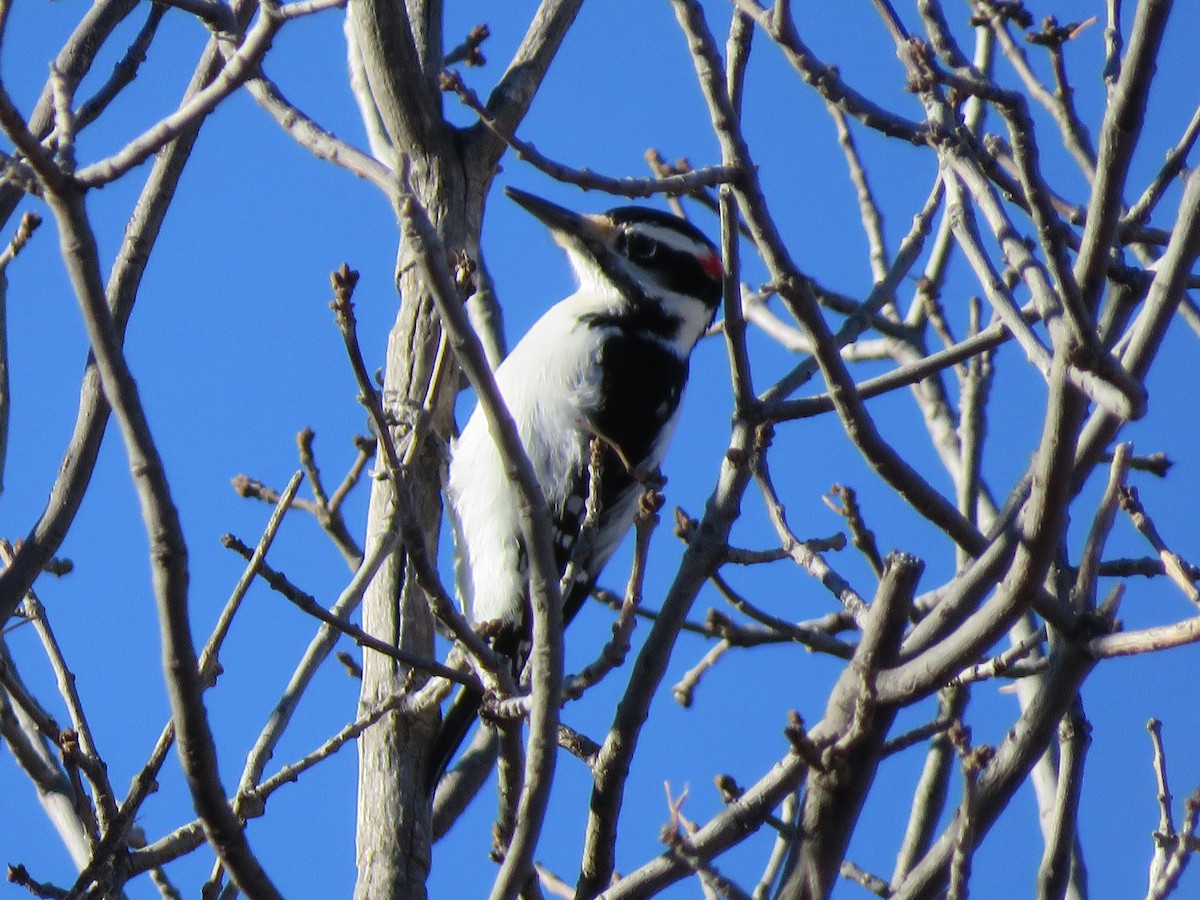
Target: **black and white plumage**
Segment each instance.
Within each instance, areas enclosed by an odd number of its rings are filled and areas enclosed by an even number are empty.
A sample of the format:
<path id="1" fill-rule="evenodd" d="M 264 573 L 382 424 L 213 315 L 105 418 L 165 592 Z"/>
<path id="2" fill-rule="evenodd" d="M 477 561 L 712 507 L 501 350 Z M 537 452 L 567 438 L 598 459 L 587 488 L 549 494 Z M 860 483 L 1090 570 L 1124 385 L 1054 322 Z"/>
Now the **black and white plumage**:
<path id="1" fill-rule="evenodd" d="M 711 323 L 721 296 L 721 264 L 718 250 L 698 229 L 675 215 L 639 207 L 620 207 L 600 215 L 580 215 L 521 191 L 508 188 L 508 195 L 549 227 L 556 241 L 567 251 L 580 289 L 546 311 L 496 370 L 497 384 L 516 425 L 554 520 L 556 562 L 562 575 L 583 520 L 589 489 L 589 463 L 592 438 L 599 437 L 604 447 L 597 527 L 575 579 L 563 595 L 564 624 L 574 616 L 632 522 L 642 493 L 639 478 L 657 471 L 675 427 L 687 378 L 691 351 Z M 466 613 L 473 623 L 493 622 L 493 647 L 511 658 L 518 677 L 528 655 L 531 630 L 528 593 L 528 566 L 517 515 L 517 496 L 500 459 L 482 412 L 476 409 L 455 444 L 449 468 L 447 495 L 457 548 L 456 582 Z M 468 692 L 461 693 L 448 712 L 434 754 L 433 787 L 474 720 L 481 698 Z"/>

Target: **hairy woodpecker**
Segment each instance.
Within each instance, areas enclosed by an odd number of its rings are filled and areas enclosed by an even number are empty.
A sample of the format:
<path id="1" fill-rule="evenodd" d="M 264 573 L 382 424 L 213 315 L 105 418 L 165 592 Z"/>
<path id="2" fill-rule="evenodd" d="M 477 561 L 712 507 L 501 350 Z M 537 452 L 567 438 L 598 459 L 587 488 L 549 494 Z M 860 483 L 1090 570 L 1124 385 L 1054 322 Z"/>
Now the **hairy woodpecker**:
<path id="1" fill-rule="evenodd" d="M 554 521 L 556 563 L 562 576 L 585 516 L 592 442 L 597 437 L 603 449 L 597 526 L 563 598 L 564 624 L 577 613 L 600 572 L 631 525 L 642 491 L 638 480 L 658 469 L 675 427 L 688 374 L 690 352 L 711 323 L 721 297 L 721 261 L 717 249 L 697 228 L 675 215 L 639 207 L 620 207 L 599 215 L 580 215 L 512 187 L 505 193 L 546 225 L 567 253 L 580 285 L 578 290 L 546 311 L 496 370 L 496 380 L 535 471 Z M 447 493 L 457 549 L 456 582 L 467 616 L 475 623 L 491 622 L 493 648 L 509 657 L 518 678 L 528 656 L 531 638 L 527 562 L 518 520 L 516 491 L 510 483 L 481 410 L 476 410 L 457 439 L 449 467 Z M 450 706 L 431 759 L 431 791 L 474 721 L 482 697 L 465 689 Z"/>

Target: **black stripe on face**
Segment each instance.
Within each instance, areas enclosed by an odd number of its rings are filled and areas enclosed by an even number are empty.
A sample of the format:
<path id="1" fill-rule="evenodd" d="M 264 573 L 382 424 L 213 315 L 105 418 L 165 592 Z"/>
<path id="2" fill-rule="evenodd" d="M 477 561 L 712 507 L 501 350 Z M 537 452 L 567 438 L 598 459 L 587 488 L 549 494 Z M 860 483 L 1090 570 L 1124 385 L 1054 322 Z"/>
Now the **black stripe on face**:
<path id="1" fill-rule="evenodd" d="M 700 264 L 693 254 L 678 250 L 659 243 L 658 248 L 653 258 L 645 262 L 638 261 L 638 265 L 652 273 L 660 284 L 674 292 L 699 299 L 708 308 L 715 309 L 722 297 L 722 286 Z"/>
<path id="2" fill-rule="evenodd" d="M 722 288 L 719 275 L 715 274 L 710 264 L 718 257 L 717 250 L 702 232 L 685 220 L 668 213 L 640 207 L 622 207 L 610 211 L 605 215 L 622 230 L 617 240 L 616 250 L 655 278 L 657 282 L 672 291 L 699 299 L 709 308 L 715 309 L 720 302 Z M 706 255 L 709 262 L 708 268 L 697 255 Z M 689 248 L 681 250 L 677 242 Z"/>

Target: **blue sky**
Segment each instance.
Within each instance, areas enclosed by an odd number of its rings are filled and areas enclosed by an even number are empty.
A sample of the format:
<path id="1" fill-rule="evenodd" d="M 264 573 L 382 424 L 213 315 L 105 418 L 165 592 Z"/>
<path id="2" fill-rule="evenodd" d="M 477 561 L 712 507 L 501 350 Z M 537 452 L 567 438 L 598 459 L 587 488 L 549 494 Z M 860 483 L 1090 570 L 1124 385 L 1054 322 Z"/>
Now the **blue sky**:
<path id="1" fill-rule="evenodd" d="M 241 472 L 281 488 L 297 467 L 294 434 L 312 426 L 326 483 L 335 485 L 355 455 L 350 440 L 366 423 L 329 309 L 328 273 L 344 261 L 363 273 L 355 301 L 368 366 L 380 365 L 394 309 L 395 222 L 387 203 L 371 186 L 309 156 L 244 94 L 236 94 L 207 122 L 153 258 L 125 344 L 180 508 L 190 551 L 194 632 L 203 638 L 242 569 L 218 543 L 224 531 L 254 543 L 270 509 L 235 496 L 228 479 Z M 63 549 L 76 572 L 36 586 L 71 663 L 118 794 L 144 760 L 167 717 L 145 541 L 120 442 L 110 428 L 91 491 Z M 613 1 L 585 5 L 520 133 L 556 160 L 614 175 L 642 175 L 648 146 L 703 166 L 719 158 L 685 45 L 666 2 Z M 841 664 L 789 647 L 733 652 L 703 682 L 691 711 L 675 706 L 666 691 L 708 648 L 685 635 L 655 706 L 628 789 L 617 867 L 626 872 L 659 853 L 658 830 L 668 817 L 662 784 L 690 791 L 684 813 L 701 823 L 721 808 L 711 777 L 726 771 L 748 785 L 787 750 L 781 731 L 789 708 L 815 723 Z M 1157 814 L 1145 719 L 1162 717 L 1174 790 L 1180 799 L 1200 782 L 1200 700 L 1191 685 L 1199 650 L 1185 647 L 1154 659 L 1117 660 L 1100 667 L 1084 688 L 1084 707 L 1093 727 L 1081 835 L 1095 895 L 1130 896 L 1143 889 Z M 759 34 L 746 95 L 747 132 L 781 229 L 801 267 L 850 296 L 863 296 L 872 282 L 852 188 L 824 106 Z M 72 427 L 86 340 L 48 223 L 9 272 L 8 308 L 13 408 L 0 534 L 21 537 L 40 513 Z M 842 526 L 820 498 L 836 482 L 854 485 L 881 545 L 925 558 L 924 589 L 948 579 L 954 562 L 929 526 L 872 475 L 830 416 L 781 427 L 771 459 L 793 525 L 803 537 L 829 535 Z M 353 880 L 355 752 L 351 747 L 271 798 L 267 816 L 249 826 L 252 844 L 287 897 L 346 897 Z M 226 672 L 208 698 L 226 785 L 230 785 L 315 626 L 282 599 L 256 585 L 221 658 Z M 1188 387 L 1195 376 L 1196 336 L 1176 322 L 1150 378 L 1150 414 L 1126 431 L 1138 452 L 1164 451 L 1178 463 L 1167 480 L 1133 479 L 1168 542 L 1192 562 L 1200 558 L 1193 513 L 1200 496 L 1200 436 Z M 483 247 L 503 301 L 511 341 L 572 286 L 567 264 L 540 225 L 496 192 L 488 208 Z M 364 143 L 344 74 L 340 12 L 289 24 L 276 41 L 265 70 L 297 105 L 347 140 Z M 697 350 L 682 426 L 666 466 L 668 502 L 699 514 L 725 450 L 730 396 L 724 346 L 711 340 Z M 816 52 L 872 98 L 919 117 L 886 33 L 868 4 L 800 4 L 802 34 Z M 135 85 L 79 140 L 79 160 L 102 158 L 175 106 L 207 33 L 187 15 L 171 12 Z M 1178 3 L 1129 184 L 1131 200 L 1152 175 L 1200 101 L 1200 8 Z M 1013 347 L 999 353 L 984 471 L 1002 497 L 1036 445 L 1045 387 Z M 30 109 L 52 56 L 84 8 L 78 0 L 15 0 L 0 60 L 0 75 L 22 110 Z M 5 753 L 0 756 L 0 862 L 25 864 L 36 878 L 69 884 L 72 869 L 23 776 Z M 976 859 L 973 898 L 1031 894 L 1040 849 L 1031 791 L 1022 790 Z M 856 130 L 894 250 L 929 190 L 934 155 Z M 888 876 L 923 755 L 912 751 L 886 762 L 849 856 L 868 870 Z M 272 555 L 274 564 L 323 602 L 330 603 L 347 580 L 346 566 L 312 520 L 293 512 Z M 435 851 L 431 897 L 475 896 L 487 882 L 488 798 Z M 273 764 L 304 755 L 353 716 L 358 685 L 332 664 L 319 677 Z M 463 75 L 484 94 L 518 41 L 534 2 L 449 4 L 448 41 L 487 21 L 489 66 Z M 589 785 L 583 767 L 564 756 L 541 861 L 573 882 Z M 808 619 L 832 610 L 832 598 L 808 576 L 782 566 L 729 573 L 734 585 L 784 617 Z M 882 431 L 941 489 L 950 490 L 905 391 L 869 403 Z M 103 257 L 111 260 L 147 166 L 88 198 Z M 1103 34 L 1097 23 L 1068 48 L 1081 114 L 1094 126 L 1102 103 Z M 1121 612 L 1129 628 L 1186 617 L 1185 600 L 1165 582 L 1133 581 Z M 590 212 L 623 202 L 556 183 L 509 155 L 497 180 Z M 193 817 L 173 758 L 139 821 L 152 839 Z M 1016 698 L 988 682 L 975 689 L 968 716 L 976 741 L 999 742 L 1015 714 Z M 6 638 L 23 674 L 62 722 L 66 720 L 31 628 L 18 628 Z M 1035 110 L 1045 165 L 1055 186 L 1076 202 L 1087 196 L 1048 120 Z M 619 686 L 611 682 L 563 712 L 566 721 L 599 738 Z M 568 667 L 588 662 L 608 633 L 606 613 L 592 609 L 569 635 Z M 770 838 L 765 831 L 716 863 L 721 871 L 752 887 Z M 682 549 L 664 526 L 655 537 L 647 601 L 660 597 Z M 733 540 L 746 547 L 774 545 L 760 497 L 751 490 Z M 765 388 L 794 361 L 761 339 L 754 340 L 756 387 Z M 187 897 L 196 895 L 209 866 L 203 853 L 168 869 Z M 137 15 L 98 62 L 80 96 L 99 86 L 141 20 Z M 1104 3 L 1029 4 L 1066 22 L 1103 14 Z M 849 551 L 829 561 L 864 594 L 873 586 L 867 567 Z M 976 289 L 960 270 L 943 299 L 961 332 L 965 297 Z M 1149 552 L 1126 521 L 1117 522 L 1109 556 Z M 1080 542 L 1101 485 L 1090 483 L 1070 532 Z M 348 502 L 347 520 L 361 533 L 366 496 L 362 490 Z M 603 584 L 620 587 L 628 555 L 615 559 Z M 898 730 L 927 720 L 931 706 L 902 713 Z M 729 6 L 711 2 L 714 31 L 724 32 Z M 1178 189 L 1162 203 L 1157 224 L 1170 226 Z M 715 236 L 716 219 L 697 209 L 692 220 Z M 714 590 L 703 592 L 695 614 L 722 603 Z M 746 281 L 766 277 L 746 249 Z M 472 120 L 451 98 L 446 112 L 457 123 Z M 130 897 L 155 896 L 148 883 L 137 883 Z M 697 896 L 690 882 L 668 896 Z M 25 896 L 6 884 L 0 896 Z"/>

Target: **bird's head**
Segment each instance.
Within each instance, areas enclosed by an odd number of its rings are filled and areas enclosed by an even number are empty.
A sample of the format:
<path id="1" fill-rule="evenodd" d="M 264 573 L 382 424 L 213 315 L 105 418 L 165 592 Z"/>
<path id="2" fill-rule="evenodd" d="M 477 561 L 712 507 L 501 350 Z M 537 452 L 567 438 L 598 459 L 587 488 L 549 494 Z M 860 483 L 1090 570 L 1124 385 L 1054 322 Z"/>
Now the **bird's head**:
<path id="1" fill-rule="evenodd" d="M 675 332 L 660 335 L 689 349 L 711 322 L 722 297 L 722 265 L 719 251 L 702 232 L 686 220 L 665 212 L 638 206 L 617 207 L 601 214 L 580 214 L 510 186 L 505 193 L 550 228 L 556 241 L 566 250 L 583 289 L 617 297 L 635 314 L 649 312 L 651 306 L 664 315 L 664 328 L 675 328 Z"/>

